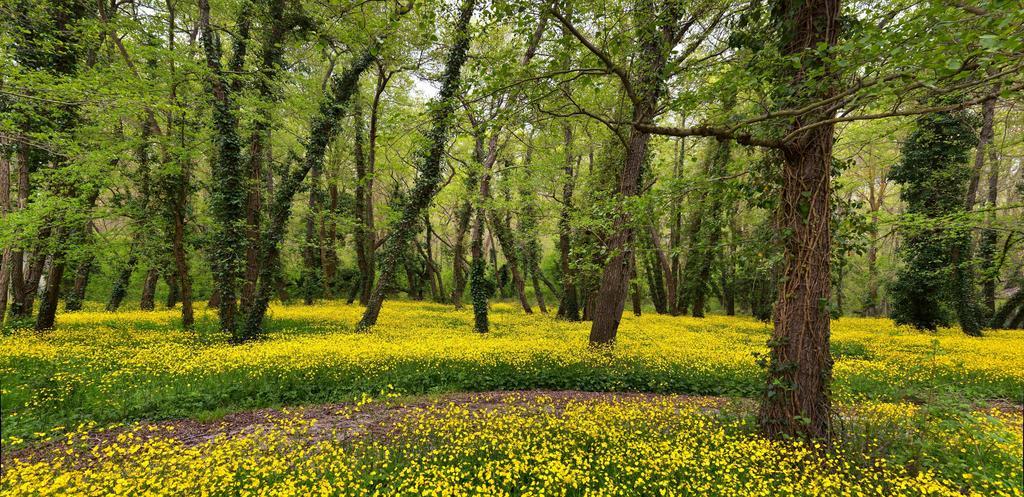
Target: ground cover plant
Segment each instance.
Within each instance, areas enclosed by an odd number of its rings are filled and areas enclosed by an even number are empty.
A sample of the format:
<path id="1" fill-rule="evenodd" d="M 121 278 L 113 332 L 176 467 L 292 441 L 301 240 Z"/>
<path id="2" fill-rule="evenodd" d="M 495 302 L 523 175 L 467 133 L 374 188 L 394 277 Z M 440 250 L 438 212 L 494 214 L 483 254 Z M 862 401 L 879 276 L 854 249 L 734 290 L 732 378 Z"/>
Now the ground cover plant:
<path id="1" fill-rule="evenodd" d="M 755 434 L 751 398 L 758 397 L 763 373 L 756 363 L 771 328 L 751 318 L 716 316 L 701 319 L 647 315 L 623 319 L 624 336 L 614 351 L 588 350 L 586 326 L 538 314 L 525 316 L 508 303 L 494 306 L 490 334 L 468 331 L 473 314 L 430 303 L 394 302 L 372 335 L 352 330 L 361 307 L 324 301 L 316 306 L 275 306 L 270 310 L 278 326 L 265 339 L 234 347 L 207 311 L 199 311 L 196 332 L 179 332 L 174 312 L 84 311 L 67 315 L 52 333 L 15 332 L 0 338 L 5 488 L 16 494 L 37 492 L 194 493 L 203 489 L 246 494 L 326 491 L 338 495 L 419 493 L 610 494 L 630 493 L 626 482 L 645 481 L 644 492 L 750 494 L 765 492 L 802 494 L 952 495 L 962 490 L 995 495 L 1020 495 L 1020 398 L 1024 375 L 1024 336 L 1018 331 L 992 331 L 982 340 L 948 329 L 928 334 L 879 318 L 843 318 L 832 323 L 835 364 L 834 394 L 844 429 L 830 447 L 814 449 L 798 441 L 772 442 Z M 302 416 L 287 412 L 237 430 L 212 429 L 192 438 L 176 435 L 174 418 L 194 418 L 216 424 L 250 408 L 342 403 L 335 409 Z M 403 406 L 423 395 L 442 399 L 413 407 L 374 430 L 353 430 L 342 436 L 309 427 L 327 419 L 360 419 L 356 411 L 378 405 Z M 534 390 L 652 393 L 652 397 L 549 398 L 543 394 L 448 405 L 443 397 L 451 392 Z M 702 398 L 661 397 L 654 394 L 691 394 Z M 206 475 L 199 479 L 185 476 L 184 469 Z M 810 456 L 822 450 L 831 455 L 819 460 Z M 101 445 L 102 433 L 117 434 Z"/>

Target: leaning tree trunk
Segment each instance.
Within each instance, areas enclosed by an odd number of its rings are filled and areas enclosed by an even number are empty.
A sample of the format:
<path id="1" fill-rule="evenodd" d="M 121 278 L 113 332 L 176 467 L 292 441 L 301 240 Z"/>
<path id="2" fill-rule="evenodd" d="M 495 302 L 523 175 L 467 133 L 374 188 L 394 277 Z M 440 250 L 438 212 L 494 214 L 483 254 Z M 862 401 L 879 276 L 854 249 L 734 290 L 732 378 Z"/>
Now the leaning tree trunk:
<path id="1" fill-rule="evenodd" d="M 830 217 L 831 168 L 834 125 L 824 124 L 798 134 L 783 150 L 783 190 L 780 208 L 781 229 L 788 234 L 784 249 L 785 267 L 776 307 L 774 329 L 769 343 L 770 352 L 765 393 L 761 403 L 758 419 L 762 432 L 771 437 L 793 436 L 804 438 L 827 437 L 831 431 L 829 387 L 832 373 L 829 314 L 827 306 L 830 290 Z M 794 104 L 827 98 L 832 88 L 816 80 L 813 84 L 816 89 L 806 91 L 808 72 L 818 71 L 828 63 L 820 57 L 806 54 L 822 44 L 829 46 L 836 44 L 839 26 L 840 0 L 823 0 L 812 2 L 801 0 L 780 0 L 786 35 L 783 46 L 785 54 L 802 54 L 801 67 L 789 75 L 787 85 L 792 89 L 791 94 L 800 96 Z M 834 110 L 820 110 L 794 119 L 793 129 L 827 120 L 834 116 Z"/>
<path id="2" fill-rule="evenodd" d="M 637 36 L 639 43 L 633 87 L 635 95 L 633 102 L 632 123 L 651 123 L 658 112 L 658 103 L 665 89 L 663 73 L 672 48 L 668 40 L 676 38 L 676 25 L 682 11 L 667 5 L 656 5 L 652 2 L 642 1 L 637 3 Z M 595 302 L 590 338 L 591 345 L 605 345 L 614 343 L 624 306 L 631 273 L 632 247 L 634 235 L 627 212 L 619 212 L 615 217 L 607 247 L 610 256 L 602 274 Z M 640 194 L 639 182 L 646 158 L 650 133 L 631 125 L 625 149 L 625 159 L 619 179 L 618 194 L 623 200 Z"/>
<path id="3" fill-rule="evenodd" d="M 155 309 L 155 298 L 156 288 L 160 275 L 158 270 L 155 267 L 148 270 L 144 279 L 142 289 L 140 300 L 140 310 L 150 311 Z"/>
<path id="4" fill-rule="evenodd" d="M 307 174 L 312 170 L 321 168 L 327 146 L 337 135 L 338 125 L 352 97 L 358 89 L 359 77 L 376 58 L 379 45 L 375 42 L 359 56 L 345 72 L 332 78 L 330 93 L 321 104 L 318 115 L 314 118 L 306 147 L 306 154 L 299 167 L 283 176 L 281 184 L 276 187 L 268 221 L 268 225 L 261 238 L 260 255 L 260 272 L 256 297 L 251 308 L 243 310 L 245 320 L 239 338 L 245 341 L 262 335 L 262 326 L 272 293 L 277 289 L 280 259 L 280 248 L 291 212 L 292 201 Z"/>
<path id="5" fill-rule="evenodd" d="M 460 10 L 460 16 L 454 30 L 455 40 L 449 52 L 440 92 L 431 112 L 433 126 L 427 140 L 428 144 L 420 158 L 418 175 L 414 186 L 401 210 L 401 214 L 383 248 L 383 262 L 379 279 L 357 328 L 364 330 L 376 324 L 387 288 L 393 284 L 396 267 L 414 234 L 414 229 L 423 210 L 427 208 L 438 188 L 441 178 L 440 164 L 446 147 L 454 109 L 454 100 L 460 85 L 460 73 L 468 51 L 469 41 L 469 24 L 475 5 L 475 0 L 463 0 Z"/>

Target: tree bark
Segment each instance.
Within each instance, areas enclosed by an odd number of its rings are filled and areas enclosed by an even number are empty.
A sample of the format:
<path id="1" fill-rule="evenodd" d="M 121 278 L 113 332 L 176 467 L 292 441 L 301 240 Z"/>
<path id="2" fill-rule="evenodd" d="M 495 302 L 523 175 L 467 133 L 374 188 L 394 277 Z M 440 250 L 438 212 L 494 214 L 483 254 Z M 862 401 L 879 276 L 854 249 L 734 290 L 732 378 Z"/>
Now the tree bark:
<path id="1" fill-rule="evenodd" d="M 0 223 L 6 224 L 8 215 L 11 211 L 10 196 L 10 183 L 11 163 L 8 152 L 8 139 L 0 139 Z M 0 259 L 0 327 L 2 327 L 6 315 L 11 273 L 11 262 L 13 255 L 11 247 L 4 245 Z"/>
<path id="2" fill-rule="evenodd" d="M 468 51 L 469 41 L 468 27 L 475 5 L 475 0 L 463 0 L 458 21 L 454 29 L 455 41 L 450 50 L 440 92 L 431 111 L 432 128 L 428 138 L 428 147 L 422 155 L 415 184 L 402 208 L 402 214 L 384 245 L 384 262 L 380 276 L 357 329 L 364 330 L 376 324 L 387 288 L 393 283 L 396 266 L 414 234 L 413 229 L 423 211 L 429 204 L 437 190 L 441 179 L 440 163 L 446 146 L 454 107 L 454 100 L 460 85 L 460 73 Z"/>
<path id="3" fill-rule="evenodd" d="M 781 227 L 787 235 L 784 248 L 785 268 L 775 312 L 775 325 L 769 345 L 770 349 L 766 388 L 759 412 L 759 422 L 762 432 L 771 437 L 821 438 L 831 433 L 831 406 L 829 396 L 832 368 L 829 340 L 830 246 L 831 242 L 830 217 L 831 168 L 834 126 L 827 124 L 802 132 L 783 148 L 783 190 L 780 214 Z M 828 64 L 821 57 L 808 54 L 822 44 L 834 46 L 838 36 L 841 0 L 823 0 L 812 2 L 801 0 L 781 0 L 777 10 L 781 11 L 784 34 L 783 51 L 786 55 L 802 54 L 801 67 L 789 74 L 782 74 L 782 84 L 788 86 L 797 99 L 816 101 L 829 95 L 833 89 L 817 80 L 812 85 L 818 89 L 806 90 L 807 73 Z M 835 110 L 821 110 L 795 119 L 790 129 L 832 118 Z"/>
<path id="4" fill-rule="evenodd" d="M 996 224 L 996 213 L 995 208 L 998 204 L 999 170 L 999 153 L 994 145 L 989 147 L 989 162 L 990 166 L 987 197 L 988 207 L 992 210 L 989 215 L 989 227 L 983 231 L 981 241 L 981 251 L 983 272 L 982 285 L 983 301 L 990 314 L 994 314 L 996 309 L 996 286 L 999 273 L 999 268 L 995 260 L 995 253 L 998 240 L 998 231 L 992 227 Z"/>
<path id="5" fill-rule="evenodd" d="M 636 65 L 631 123 L 651 123 L 658 112 L 658 103 L 665 89 L 663 72 L 677 35 L 676 31 L 681 12 L 670 5 L 661 5 L 647 0 L 637 1 L 636 9 L 638 49 Z M 610 256 L 603 271 L 595 303 L 590 339 L 591 345 L 606 345 L 614 343 L 625 302 L 626 294 L 631 273 L 630 262 L 633 256 L 633 232 L 627 212 L 619 212 L 615 217 L 607 248 Z M 630 126 L 625 146 L 625 160 L 619 177 L 618 196 L 624 199 L 638 195 L 640 191 L 639 181 L 646 158 L 650 134 L 635 126 Z"/>
<path id="6" fill-rule="evenodd" d="M 572 228 L 571 221 L 574 187 L 574 156 L 572 146 L 573 142 L 572 129 L 569 125 L 564 125 L 564 134 L 565 162 L 563 168 L 562 203 L 559 218 L 559 233 L 558 237 L 559 253 L 559 261 L 562 280 L 562 291 L 557 316 L 568 321 L 580 321 L 580 311 L 576 286 L 571 263 L 571 246 Z"/>
<path id="7" fill-rule="evenodd" d="M 155 268 L 150 268 L 147 272 L 143 282 L 142 290 L 140 300 L 140 310 L 150 311 L 155 309 L 155 300 L 156 286 L 159 280 L 159 271 Z"/>
<path id="8" fill-rule="evenodd" d="M 359 300 L 361 305 L 366 305 L 374 276 L 374 270 L 372 262 L 373 241 L 372 220 L 372 196 L 368 187 L 372 184 L 372 180 L 368 174 L 367 165 L 363 152 L 363 117 L 361 100 L 357 95 L 354 99 L 353 105 L 354 117 L 354 158 L 356 174 L 355 201 L 354 207 L 356 220 L 355 233 L 355 248 L 358 268 L 360 273 L 359 282 Z"/>
<path id="9" fill-rule="evenodd" d="M 32 311 L 31 306 L 26 306 L 25 301 L 28 293 L 26 276 L 24 272 L 25 258 L 25 252 L 23 248 L 19 247 L 12 251 L 10 262 L 11 298 L 10 302 L 9 315 L 12 319 L 23 319 L 29 317 Z M 29 183 L 28 144 L 20 143 L 17 149 L 18 189 L 17 204 L 17 210 L 22 211 L 27 208 L 30 184 Z"/>

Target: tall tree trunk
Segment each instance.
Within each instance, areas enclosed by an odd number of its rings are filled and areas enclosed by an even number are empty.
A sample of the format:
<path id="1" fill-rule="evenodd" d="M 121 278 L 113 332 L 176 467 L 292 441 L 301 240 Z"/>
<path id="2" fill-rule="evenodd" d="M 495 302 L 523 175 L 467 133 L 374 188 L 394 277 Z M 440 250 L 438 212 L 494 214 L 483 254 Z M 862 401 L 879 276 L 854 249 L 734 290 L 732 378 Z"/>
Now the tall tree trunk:
<path id="1" fill-rule="evenodd" d="M 164 281 L 168 288 L 168 292 L 165 301 L 165 309 L 174 309 L 179 301 L 180 299 L 180 291 L 177 280 L 174 276 L 173 269 L 170 272 L 166 272 L 161 275 L 163 277 Z"/>
<path id="2" fill-rule="evenodd" d="M 357 94 L 353 101 L 354 121 L 354 158 L 356 174 L 355 201 L 354 207 L 356 222 L 354 234 L 357 265 L 359 272 L 359 297 L 361 305 L 366 305 L 369 295 L 368 287 L 365 282 L 372 281 L 374 277 L 370 254 L 373 250 L 372 220 L 369 219 L 372 207 L 372 197 L 368 189 L 371 179 L 367 173 L 367 166 L 363 152 L 363 117 L 361 101 Z"/>
<path id="3" fill-rule="evenodd" d="M 374 43 L 355 59 L 346 71 L 332 77 L 330 91 L 321 104 L 318 115 L 314 118 L 306 147 L 306 154 L 298 168 L 285 174 L 275 191 L 266 229 L 261 237 L 260 252 L 260 272 L 256 297 L 251 308 L 243 310 L 245 319 L 239 338 L 244 341 L 262 335 L 262 326 L 272 293 L 280 287 L 280 245 L 284 237 L 287 223 L 291 213 L 292 201 L 309 170 L 321 168 L 327 146 L 337 134 L 339 122 L 350 100 L 357 90 L 359 77 L 375 59 L 379 45 Z"/>
<path id="4" fill-rule="evenodd" d="M 671 314 L 675 307 L 677 286 L 677 273 L 673 270 L 671 262 L 662 247 L 659 230 L 653 223 L 649 227 L 650 236 L 659 268 L 663 276 L 663 289 L 665 308 L 657 312 Z"/>
<path id="5" fill-rule="evenodd" d="M 308 207 L 308 211 L 305 222 L 305 245 L 303 251 L 303 297 L 305 305 L 312 305 L 321 288 L 321 280 L 322 276 L 318 262 L 319 249 L 321 241 L 318 236 L 315 228 L 320 209 L 320 201 L 319 197 L 320 187 L 321 167 L 313 167 L 311 172 Z"/>
<path id="6" fill-rule="evenodd" d="M 376 323 L 387 289 L 393 282 L 395 267 L 415 233 L 413 229 L 423 210 L 427 208 L 438 188 L 441 178 L 440 164 L 447 142 L 456 97 L 460 84 L 460 72 L 466 57 L 470 40 L 468 27 L 475 5 L 475 0 L 463 0 L 458 21 L 454 29 L 455 39 L 449 53 L 441 88 L 435 104 L 431 109 L 432 128 L 428 138 L 428 147 L 422 155 L 415 184 L 402 208 L 402 215 L 393 227 L 384 247 L 384 262 L 379 280 L 372 293 L 365 312 L 357 327 L 363 331 Z"/>
<path id="7" fill-rule="evenodd" d="M 826 123 L 800 134 L 783 149 L 783 190 L 780 214 L 781 227 L 787 234 L 784 250 L 785 268 L 776 306 L 767 376 L 767 387 L 760 407 L 759 422 L 762 431 L 770 437 L 791 436 L 809 438 L 827 437 L 831 431 L 829 388 L 832 374 L 832 361 L 829 342 L 830 326 L 827 305 L 830 289 L 830 216 L 831 168 L 834 126 Z M 807 54 L 823 44 L 833 46 L 838 36 L 841 0 L 780 0 L 776 10 L 782 15 L 784 54 L 802 54 L 800 68 L 782 78 L 797 100 L 816 101 L 831 94 L 832 88 L 818 80 L 813 83 L 814 89 L 806 89 L 808 72 L 820 69 L 827 63 L 819 56 Z M 793 129 L 832 118 L 835 110 L 821 110 L 794 119 Z"/>
<path id="8" fill-rule="evenodd" d="M 455 309 L 463 308 L 463 294 L 467 280 L 466 273 L 467 265 L 465 259 L 465 237 L 473 217 L 473 210 L 471 201 L 467 199 L 459 206 L 458 221 L 453 248 L 453 285 L 452 298 Z M 476 173 L 472 171 L 466 179 L 466 185 L 467 197 L 478 188 Z"/>
<path id="9" fill-rule="evenodd" d="M 995 255 L 998 238 L 998 231 L 992 227 L 996 224 L 996 207 L 998 203 L 999 169 L 999 153 L 994 145 L 989 147 L 989 159 L 990 167 L 987 196 L 988 206 L 991 210 L 988 221 L 989 227 L 982 232 L 981 247 L 982 265 L 984 269 L 982 281 L 984 304 L 990 314 L 994 314 L 996 309 L 996 286 L 999 270 L 995 260 Z"/>
<path id="10" fill-rule="evenodd" d="M 671 255 L 669 269 L 673 277 L 674 286 L 672 292 L 674 297 L 668 301 L 669 313 L 674 316 L 680 314 L 680 309 L 682 289 L 680 255 L 682 248 L 682 210 L 680 206 L 681 202 L 672 202 L 669 241 L 669 247 Z M 683 177 L 685 160 L 685 138 L 680 136 L 676 150 L 676 156 L 673 165 L 673 178 L 679 180 Z"/>
<path id="11" fill-rule="evenodd" d="M 987 150 L 994 138 L 994 129 L 993 131 L 996 100 L 995 98 L 986 100 L 982 104 L 982 122 L 979 134 L 979 139 L 976 149 L 974 165 L 970 179 L 965 200 L 966 211 L 972 211 L 976 203 L 978 189 L 981 175 L 984 168 Z"/>
<path id="12" fill-rule="evenodd" d="M 650 124 L 658 112 L 658 103 L 665 89 L 663 73 L 675 38 L 678 21 L 682 12 L 670 3 L 666 5 L 647 0 L 640 0 L 636 4 L 637 38 L 639 42 L 633 86 L 632 122 Z M 607 250 L 611 254 L 603 271 L 595 303 L 590 339 L 591 345 L 602 345 L 614 343 L 625 302 L 627 288 L 630 277 L 630 262 L 633 256 L 633 228 L 626 212 L 618 212 L 615 217 Z M 625 160 L 619 177 L 618 194 L 623 200 L 639 195 L 641 174 L 646 160 L 650 134 L 630 125 L 625 146 Z"/>
<path id="13" fill-rule="evenodd" d="M 527 314 L 532 314 L 532 309 L 526 296 L 525 287 L 525 282 L 520 268 L 519 257 L 517 253 L 515 240 L 506 220 L 502 218 L 496 209 L 490 208 L 490 223 L 501 247 L 511 274 L 512 283 L 517 296 L 523 310 Z"/>
<path id="14" fill-rule="evenodd" d="M 236 323 L 238 279 L 242 276 L 245 242 L 245 205 L 246 193 L 237 115 L 232 95 L 234 91 L 222 68 L 220 43 L 210 23 L 210 9 L 208 0 L 199 0 L 199 24 L 203 49 L 210 73 L 207 84 L 211 98 L 216 154 L 212 161 L 211 208 L 216 239 L 213 245 L 213 277 L 219 296 L 219 318 L 221 331 L 230 334 L 235 342 L 242 340 Z M 246 28 L 237 35 L 233 59 L 229 70 L 241 70 L 248 29 L 247 4 L 243 4 L 239 25 Z"/>
<path id="15" fill-rule="evenodd" d="M 25 252 L 23 248 L 19 247 L 12 252 L 10 260 L 11 297 L 9 315 L 13 319 L 24 319 L 30 316 L 32 311 L 31 305 L 26 307 L 25 302 L 28 291 L 24 269 L 25 263 Z M 20 143 L 17 148 L 18 191 L 17 202 L 17 211 L 24 211 L 27 207 L 30 185 L 29 182 L 29 155 L 28 144 Z"/>
<path id="16" fill-rule="evenodd" d="M 142 289 L 140 300 L 140 310 L 150 311 L 155 309 L 155 299 L 156 287 L 159 280 L 160 272 L 154 267 L 148 270 L 144 279 Z"/>
<path id="17" fill-rule="evenodd" d="M 10 183 L 11 163 L 7 149 L 9 145 L 7 139 L 3 137 L 0 141 L 0 223 L 6 224 L 8 215 L 11 211 L 10 196 Z M 2 327 L 6 315 L 11 273 L 11 262 L 13 255 L 11 246 L 4 245 L 0 259 L 0 327 Z"/>
<path id="18" fill-rule="evenodd" d="M 562 280 L 562 291 L 557 316 L 570 321 L 580 321 L 580 311 L 576 286 L 571 263 L 571 244 L 572 228 L 571 221 L 574 186 L 574 163 L 572 128 L 568 125 L 564 125 L 564 132 L 565 162 L 563 168 L 562 202 L 559 218 L 559 233 L 558 237 L 559 251 L 559 261 Z"/>

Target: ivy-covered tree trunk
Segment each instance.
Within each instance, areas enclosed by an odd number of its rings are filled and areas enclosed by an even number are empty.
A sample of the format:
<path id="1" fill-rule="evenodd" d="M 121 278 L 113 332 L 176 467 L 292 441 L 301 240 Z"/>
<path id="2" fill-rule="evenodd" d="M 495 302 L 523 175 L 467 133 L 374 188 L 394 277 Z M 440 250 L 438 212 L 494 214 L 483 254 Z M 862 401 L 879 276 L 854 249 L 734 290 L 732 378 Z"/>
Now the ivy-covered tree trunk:
<path id="1" fill-rule="evenodd" d="M 783 189 L 780 208 L 780 228 L 787 234 L 784 247 L 785 269 L 775 311 L 774 329 L 769 344 L 767 383 L 758 418 L 762 433 L 771 437 L 822 438 L 831 433 L 831 406 L 829 392 L 832 373 L 828 304 L 830 287 L 830 256 L 831 236 L 830 223 L 831 172 L 834 125 L 821 124 L 800 133 L 783 148 Z M 782 37 L 782 52 L 787 55 L 800 55 L 801 67 L 783 72 L 781 83 L 795 105 L 827 98 L 830 93 L 828 62 L 819 54 L 810 52 L 834 45 L 838 38 L 841 0 L 823 0 L 812 2 L 801 0 L 779 0 L 775 7 Z M 834 109 L 813 111 L 793 120 L 792 129 L 834 118 Z M 824 71 L 824 77 L 809 85 L 809 74 Z"/>
<path id="2" fill-rule="evenodd" d="M 466 271 L 469 269 L 465 259 L 465 237 L 470 228 L 473 215 L 472 202 L 467 198 L 459 205 L 458 220 L 453 247 L 453 282 L 452 301 L 456 309 L 461 309 L 463 305 L 463 294 L 467 281 Z M 465 181 L 467 196 L 471 195 L 478 187 L 477 173 L 471 170 Z"/>
<path id="3" fill-rule="evenodd" d="M 132 274 L 137 264 L 138 258 L 135 253 L 134 244 L 125 263 L 119 271 L 118 276 L 114 283 L 105 309 L 109 312 L 114 312 L 118 310 L 127 294 L 128 288 Z"/>
<path id="4" fill-rule="evenodd" d="M 441 178 L 441 162 L 447 142 L 456 96 L 459 90 L 461 68 L 466 59 L 469 43 L 469 26 L 476 0 L 463 0 L 460 10 L 459 19 L 454 28 L 454 42 L 449 52 L 440 92 L 431 109 L 432 128 L 427 138 L 427 147 L 419 157 L 418 174 L 413 188 L 401 208 L 401 216 L 395 224 L 383 248 L 383 262 L 379 279 L 357 328 L 364 331 L 376 323 L 387 289 L 393 282 L 397 265 L 414 234 L 414 229 L 423 210 L 427 208 L 438 188 Z"/>
<path id="5" fill-rule="evenodd" d="M 961 111 L 926 115 L 917 119 L 917 128 L 903 145 L 901 161 L 892 169 L 891 178 L 902 185 L 900 196 L 906 202 L 908 213 L 919 217 L 919 222 L 901 227 L 905 238 L 898 255 L 905 261 L 892 288 L 893 300 L 893 318 L 899 323 L 932 330 L 949 323 L 952 317 L 945 310 L 952 307 L 966 335 L 979 335 L 982 326 L 979 306 L 975 300 L 971 250 L 971 234 L 968 229 L 943 222 L 938 220 L 965 213 L 965 198 L 972 171 L 967 165 L 970 150 L 978 144 L 976 129 L 969 114 Z"/>
<path id="6" fill-rule="evenodd" d="M 480 333 L 487 333 L 489 328 L 488 315 L 488 301 L 492 288 L 487 283 L 485 273 L 486 263 L 483 246 L 484 216 L 484 211 L 483 207 L 477 207 L 471 237 L 470 290 L 474 316 L 474 330 Z"/>
<path id="7" fill-rule="evenodd" d="M 213 119 L 215 154 L 211 162 L 212 175 L 211 184 L 211 211 L 214 222 L 214 242 L 212 246 L 212 267 L 213 277 L 219 296 L 218 308 L 221 332 L 230 334 L 234 342 L 243 340 L 236 323 L 238 284 L 242 272 L 245 243 L 245 215 L 246 193 L 242 163 L 241 142 L 238 132 L 238 120 L 232 94 L 233 90 L 222 67 L 220 42 L 210 23 L 210 10 L 208 0 L 199 0 L 199 22 L 203 49 L 209 74 L 206 80 L 213 110 Z M 241 61 L 244 57 L 242 46 L 235 45 L 234 60 Z M 235 41 L 244 40 L 247 33 L 240 33 Z M 247 19 L 243 13 L 239 25 L 246 25 Z"/>
<path id="8" fill-rule="evenodd" d="M 256 291 L 257 280 L 259 276 L 259 239 L 263 200 L 261 179 L 268 174 L 265 159 L 269 155 L 271 119 L 269 108 L 279 100 L 275 87 L 278 72 L 283 62 L 286 34 L 297 22 L 297 17 L 285 12 L 286 0 L 271 0 L 266 3 L 265 21 L 266 28 L 259 53 L 260 67 L 256 73 L 255 86 L 262 104 L 255 113 L 248 147 L 247 180 L 245 186 L 245 235 L 246 239 L 244 280 L 240 294 L 240 308 L 245 309 L 250 308 Z"/>
<path id="9" fill-rule="evenodd" d="M 362 74 L 376 58 L 379 45 L 374 43 L 355 59 L 347 70 L 331 78 L 330 89 L 312 123 L 304 157 L 300 165 L 283 176 L 280 184 L 276 186 L 266 228 L 261 236 L 260 255 L 260 272 L 256 297 L 251 308 L 243 310 L 245 320 L 240 334 L 242 339 L 246 340 L 261 336 L 263 322 L 271 296 L 278 287 L 280 270 L 280 245 L 285 235 L 287 223 L 291 213 L 292 201 L 307 174 L 312 170 L 321 168 L 328 143 L 336 137 L 340 121 L 348 105 L 358 88 L 358 81 Z"/>

